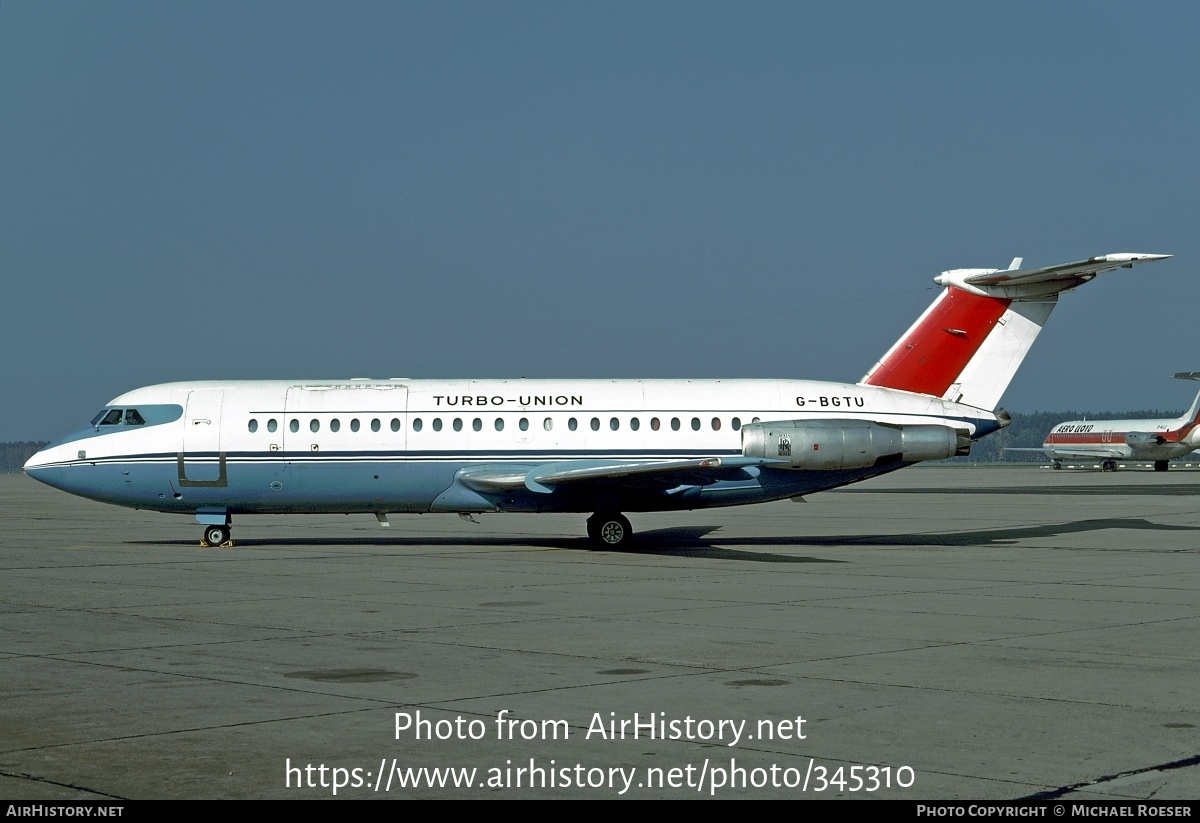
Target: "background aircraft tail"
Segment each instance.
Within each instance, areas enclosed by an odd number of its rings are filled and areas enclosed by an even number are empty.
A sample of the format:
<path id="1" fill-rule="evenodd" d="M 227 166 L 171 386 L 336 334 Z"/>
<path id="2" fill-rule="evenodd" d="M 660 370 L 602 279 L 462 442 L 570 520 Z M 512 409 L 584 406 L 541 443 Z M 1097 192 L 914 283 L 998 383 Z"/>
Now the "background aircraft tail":
<path id="1" fill-rule="evenodd" d="M 1194 447 L 1200 447 L 1200 393 L 1198 393 L 1187 411 L 1176 421 L 1178 428 L 1174 429 L 1181 442 L 1186 442 Z M 1182 372 L 1174 374 L 1175 378 L 1179 379 L 1200 380 L 1200 372 Z"/>
<path id="2" fill-rule="evenodd" d="M 859 383 L 926 394 L 987 410 L 994 409 L 1057 302 L 1060 293 L 1085 283 L 1104 271 L 1164 259 L 1171 255 L 1135 254 L 1112 254 L 1054 266 L 1021 270 L 1021 258 L 1016 258 L 1008 270 L 962 269 L 947 271 L 933 279 L 945 288 L 935 301 Z"/>

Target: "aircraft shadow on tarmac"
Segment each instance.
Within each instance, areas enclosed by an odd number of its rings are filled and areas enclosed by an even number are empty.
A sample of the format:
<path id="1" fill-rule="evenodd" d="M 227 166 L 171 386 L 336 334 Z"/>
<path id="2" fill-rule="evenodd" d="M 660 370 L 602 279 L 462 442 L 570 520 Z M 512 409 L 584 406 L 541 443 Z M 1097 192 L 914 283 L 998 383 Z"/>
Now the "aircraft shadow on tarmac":
<path id="1" fill-rule="evenodd" d="M 1010 545 L 1019 541 L 1084 533 L 1112 529 L 1143 531 L 1200 531 L 1200 527 L 1157 523 L 1141 518 L 1103 518 L 1062 523 L 938 533 L 910 533 L 858 535 L 800 536 L 756 537 L 713 534 L 718 529 L 668 529 L 644 532 L 636 537 L 630 551 L 646 554 L 677 554 L 689 556 L 712 556 L 736 560 L 728 554 L 770 562 L 757 553 L 733 552 L 722 547 L 731 546 L 822 547 L 857 546 L 906 547 L 912 546 L 979 547 Z M 813 558 L 796 558 L 791 555 L 767 555 L 777 562 L 847 562 Z M 722 554 L 697 553 L 696 548 L 714 550 Z M 1194 551 L 1190 549 L 1171 549 L 1171 551 Z"/>
<path id="2" fill-rule="evenodd" d="M 1024 540 L 1054 537 L 1111 529 L 1151 531 L 1200 531 L 1200 527 L 1156 523 L 1140 518 L 1102 518 L 1063 523 L 936 533 L 909 533 L 866 535 L 838 535 L 810 537 L 734 538 L 721 543 L 741 545 L 785 545 L 810 547 L 815 546 L 938 546 L 953 547 L 976 546 L 980 547 L 1009 545 Z"/>
<path id="3" fill-rule="evenodd" d="M 1063 523 L 936 533 L 859 534 L 816 536 L 754 536 L 724 535 L 720 526 L 689 526 L 643 531 L 636 535 L 624 553 L 686 558 L 734 560 L 764 563 L 843 563 L 847 560 L 741 550 L 732 547 L 755 549 L 762 547 L 789 548 L 876 546 L 881 547 L 971 547 L 1006 546 L 1025 540 L 1064 536 L 1111 529 L 1134 531 L 1200 531 L 1200 527 L 1157 523 L 1141 518 L 1102 518 Z M 427 536 L 406 537 L 392 536 L 341 538 L 290 538 L 237 540 L 237 548 L 298 547 L 304 546 L 401 548 L 442 547 L 485 547 L 512 548 L 525 546 L 594 552 L 608 552 L 613 550 L 598 548 L 584 537 L 565 537 L 475 536 L 464 535 L 449 537 Z M 128 541 L 134 545 L 164 545 L 164 541 Z M 188 541 L 165 541 L 167 545 L 196 545 Z M 1186 548 L 1171 548 L 1164 551 L 1198 551 Z"/>
<path id="4" fill-rule="evenodd" d="M 720 530 L 721 526 L 688 526 L 646 531 L 635 535 L 628 549 L 616 551 L 598 547 L 585 537 L 553 537 L 453 536 L 321 538 L 237 539 L 233 552 L 240 548 L 337 547 L 421 548 L 426 547 L 486 547 L 511 548 L 530 547 L 675 557 L 735 560 L 765 563 L 840 563 L 848 561 L 729 549 L 715 544 L 741 543 L 746 545 L 787 547 L 800 544 L 794 538 L 732 538 L 728 540 L 709 540 L 706 535 Z M 192 541 L 139 541 L 125 541 L 129 545 L 153 545 L 196 546 Z M 209 549 L 209 551 L 230 551 L 230 549 Z"/>

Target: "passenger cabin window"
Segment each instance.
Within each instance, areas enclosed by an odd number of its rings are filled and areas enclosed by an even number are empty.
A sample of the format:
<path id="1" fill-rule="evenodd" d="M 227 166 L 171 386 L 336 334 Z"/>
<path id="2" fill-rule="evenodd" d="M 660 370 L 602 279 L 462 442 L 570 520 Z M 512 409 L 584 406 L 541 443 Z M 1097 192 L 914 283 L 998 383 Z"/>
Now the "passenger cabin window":
<path id="1" fill-rule="evenodd" d="M 619 418 L 615 417 L 611 417 L 609 425 L 611 431 L 618 431 L 620 426 Z"/>
<path id="2" fill-rule="evenodd" d="M 671 423 L 671 427 L 673 431 L 680 431 L 680 422 L 679 418 L 672 418 Z"/>
<path id="3" fill-rule="evenodd" d="M 360 429 L 360 422 L 357 418 L 353 418 L 350 423 L 350 427 L 352 432 L 358 432 Z"/>
<path id="4" fill-rule="evenodd" d="M 731 426 L 734 431 L 740 430 L 741 426 L 741 422 L 739 417 L 734 417 L 731 422 Z"/>
<path id="5" fill-rule="evenodd" d="M 273 433 L 277 431 L 278 425 L 276 420 L 272 418 L 268 420 L 267 425 L 267 431 Z"/>
<path id="6" fill-rule="evenodd" d="M 379 432 L 381 427 L 380 420 L 377 418 L 371 420 L 371 430 L 374 432 Z M 419 431 L 419 427 L 416 429 Z"/>
<path id="7" fill-rule="evenodd" d="M 543 422 L 544 430 L 549 431 L 553 430 L 553 421 L 551 417 L 546 417 Z"/>
<path id="8" fill-rule="evenodd" d="M 310 422 L 310 431 L 314 433 L 318 432 L 320 428 L 320 424 L 319 420 L 314 418 Z"/>
<path id="9" fill-rule="evenodd" d="M 718 417 L 714 417 L 711 422 L 712 430 L 716 431 L 720 430 L 721 426 L 721 421 Z"/>
<path id="10" fill-rule="evenodd" d="M 330 421 L 330 428 L 331 432 L 338 432 L 340 429 L 340 419 L 335 418 Z"/>
<path id="11" fill-rule="evenodd" d="M 291 432 L 296 433 L 299 431 L 299 421 L 296 419 L 292 419 L 289 424 L 289 428 Z"/>
<path id="12" fill-rule="evenodd" d="M 455 418 L 453 421 L 453 427 L 454 431 L 459 432 L 463 429 L 463 422 L 461 418 Z"/>
<path id="13" fill-rule="evenodd" d="M 699 431 L 701 427 L 701 423 L 700 418 L 694 417 L 691 422 L 691 428 L 695 431 Z"/>
<path id="14" fill-rule="evenodd" d="M 501 418 L 495 418 L 495 431 L 502 431 L 504 428 L 504 420 Z"/>
<path id="15" fill-rule="evenodd" d="M 593 417 L 590 422 L 590 428 L 594 431 L 598 431 L 600 427 L 600 423 L 599 418 Z"/>
<path id="16" fill-rule="evenodd" d="M 658 417 L 653 417 L 650 422 L 650 426 L 653 431 L 660 431 L 660 421 Z"/>
<path id="17" fill-rule="evenodd" d="M 630 428 L 634 431 L 639 430 L 640 426 L 640 422 L 637 417 L 633 417 L 630 421 Z"/>
<path id="18" fill-rule="evenodd" d="M 435 432 L 440 432 L 442 429 L 442 422 L 441 418 L 435 418 L 432 422 L 432 427 Z"/>
<path id="19" fill-rule="evenodd" d="M 578 427 L 578 423 L 576 418 L 573 417 L 568 419 L 568 429 L 571 431 L 576 431 Z"/>
<path id="20" fill-rule="evenodd" d="M 519 421 L 519 427 L 521 431 L 527 431 L 529 427 L 529 419 L 522 417 Z"/>
<path id="21" fill-rule="evenodd" d="M 412 423 L 412 427 L 413 431 L 418 432 L 422 431 L 423 426 L 423 422 L 421 418 L 415 418 Z M 373 421 L 373 430 L 378 430 L 376 426 L 377 421 Z"/>
<path id="22" fill-rule="evenodd" d="M 258 428 L 258 421 L 253 418 L 249 420 L 248 427 L 248 432 L 252 433 L 256 432 Z"/>
<path id="23" fill-rule="evenodd" d="M 400 420 L 397 418 L 393 418 L 390 425 L 392 432 L 397 432 L 400 430 L 401 424 Z"/>
<path id="24" fill-rule="evenodd" d="M 482 422 L 480 418 L 474 418 L 472 422 L 472 426 L 473 430 L 477 432 L 481 431 L 482 427 Z"/>

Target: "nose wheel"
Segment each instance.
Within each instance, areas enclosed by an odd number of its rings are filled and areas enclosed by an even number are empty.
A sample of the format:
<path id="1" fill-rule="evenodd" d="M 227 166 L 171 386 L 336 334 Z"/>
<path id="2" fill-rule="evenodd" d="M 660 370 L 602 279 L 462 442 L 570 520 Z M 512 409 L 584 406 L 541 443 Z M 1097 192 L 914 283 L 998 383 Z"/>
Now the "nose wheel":
<path id="1" fill-rule="evenodd" d="M 219 525 L 210 525 L 205 528 L 201 542 L 201 547 L 232 547 L 231 531 L 229 526 Z"/>
<path id="2" fill-rule="evenodd" d="M 629 521 L 622 514 L 615 512 L 602 513 L 598 512 L 587 520 L 587 528 L 588 534 L 592 541 L 600 547 L 612 549 L 624 548 L 629 544 L 633 533 Z"/>

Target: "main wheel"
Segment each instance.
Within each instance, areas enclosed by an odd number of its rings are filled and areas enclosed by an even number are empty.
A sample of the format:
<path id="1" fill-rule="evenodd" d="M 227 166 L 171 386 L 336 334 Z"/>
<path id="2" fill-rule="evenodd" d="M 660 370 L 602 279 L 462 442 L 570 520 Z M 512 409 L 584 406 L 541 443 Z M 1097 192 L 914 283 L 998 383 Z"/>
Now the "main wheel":
<path id="1" fill-rule="evenodd" d="M 1164 460 L 1154 461 L 1153 467 L 1155 472 L 1164 472 L 1168 471 L 1168 461 Z"/>
<path id="2" fill-rule="evenodd" d="M 215 547 L 219 547 L 230 539 L 230 529 L 228 526 L 216 525 L 205 527 L 203 540 L 210 546 Z"/>
<path id="3" fill-rule="evenodd" d="M 1105 460 L 1102 464 L 1102 471 L 1108 472 L 1115 471 L 1116 467 L 1116 462 L 1112 460 Z"/>
<path id="4" fill-rule="evenodd" d="M 1052 466 L 1054 470 L 1062 470 L 1062 464 L 1061 460 L 1054 460 Z"/>
<path id="5" fill-rule="evenodd" d="M 628 519 L 619 513 L 597 513 L 587 520 L 587 528 L 588 534 L 592 541 L 605 548 L 622 548 L 628 544 L 632 536 L 632 529 Z"/>

